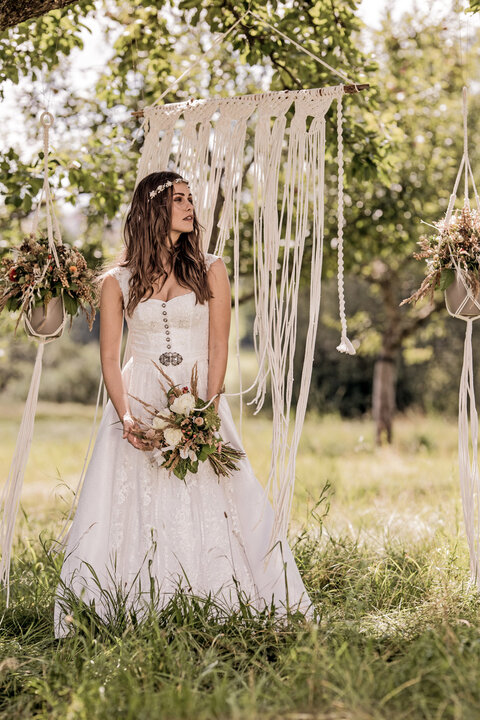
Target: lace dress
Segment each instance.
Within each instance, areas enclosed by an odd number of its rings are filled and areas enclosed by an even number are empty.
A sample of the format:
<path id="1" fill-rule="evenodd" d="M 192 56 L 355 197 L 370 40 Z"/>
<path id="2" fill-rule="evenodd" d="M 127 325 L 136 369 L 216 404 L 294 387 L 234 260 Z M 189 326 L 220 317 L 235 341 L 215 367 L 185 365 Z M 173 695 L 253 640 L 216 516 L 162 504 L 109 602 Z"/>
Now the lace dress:
<path id="1" fill-rule="evenodd" d="M 111 610 L 104 590 L 120 589 L 127 597 L 127 602 L 138 609 L 144 599 L 148 602 L 153 578 L 161 607 L 179 587 L 198 595 L 213 594 L 218 602 L 233 607 L 238 603 L 238 588 L 259 608 L 274 601 L 279 612 L 284 612 L 287 602 L 307 613 L 310 603 L 289 547 L 276 547 L 265 562 L 273 519 L 273 512 L 247 458 L 241 460 L 237 471 L 229 478 L 217 477 L 208 462 L 200 463 L 198 474 L 188 473 L 184 482 L 152 462 L 151 453 L 139 451 L 122 438 L 122 428 L 110 400 L 105 409 L 67 542 L 55 607 L 55 633 L 58 638 L 67 634 L 70 628 L 65 622 L 66 604 L 61 589 L 66 585 L 87 603 L 94 601 L 97 612 L 107 621 Z M 124 382 L 130 394 L 151 403 L 157 408 L 166 407 L 167 401 L 159 382 L 159 373 L 151 361 L 161 362 L 168 375 L 178 384 L 189 385 L 193 364 L 197 363 L 199 397 L 207 397 L 209 303 L 198 304 L 192 291 L 166 301 L 152 298 L 137 305 L 131 318 L 127 317 L 131 356 L 123 371 Z M 220 396 L 221 437 L 238 449 L 241 445 L 226 398 Z M 129 269 L 116 267 L 111 272 L 120 285 L 125 307 L 128 299 Z M 141 405 L 131 400 L 132 415 L 142 416 L 144 411 Z M 209 253 L 206 258 L 208 268 L 217 258 Z"/>

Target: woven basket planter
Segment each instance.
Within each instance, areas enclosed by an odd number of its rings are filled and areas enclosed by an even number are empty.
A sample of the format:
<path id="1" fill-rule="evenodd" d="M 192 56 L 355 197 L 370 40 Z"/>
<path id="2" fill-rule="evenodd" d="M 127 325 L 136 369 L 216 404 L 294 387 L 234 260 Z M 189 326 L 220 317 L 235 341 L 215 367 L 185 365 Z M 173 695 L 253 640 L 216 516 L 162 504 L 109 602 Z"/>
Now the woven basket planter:
<path id="1" fill-rule="evenodd" d="M 64 328 L 65 312 L 64 305 L 62 297 L 56 297 L 51 299 L 46 308 L 42 306 L 35 307 L 26 319 L 25 328 L 27 334 L 33 337 L 42 337 L 55 338 L 61 336 Z"/>
<path id="2" fill-rule="evenodd" d="M 480 315 L 480 292 L 476 295 L 475 299 L 467 299 L 467 291 L 463 282 L 457 271 L 454 281 L 448 287 L 445 292 L 445 300 L 447 309 L 450 314 L 465 319 L 471 319 Z"/>

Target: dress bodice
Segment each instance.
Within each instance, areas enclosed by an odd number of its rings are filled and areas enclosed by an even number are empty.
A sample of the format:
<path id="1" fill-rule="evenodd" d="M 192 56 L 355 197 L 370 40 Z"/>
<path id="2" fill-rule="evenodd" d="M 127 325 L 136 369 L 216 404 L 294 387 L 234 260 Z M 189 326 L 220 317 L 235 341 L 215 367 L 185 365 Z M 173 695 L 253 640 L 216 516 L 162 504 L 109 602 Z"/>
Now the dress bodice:
<path id="1" fill-rule="evenodd" d="M 166 366 L 179 364 L 185 361 L 208 360 L 208 332 L 209 310 L 208 302 L 198 303 L 194 291 L 185 292 L 168 300 L 161 300 L 157 298 L 151 298 L 138 304 L 131 316 L 125 315 L 129 331 L 130 347 L 131 356 L 136 360 L 154 360 Z M 122 291 L 124 307 L 127 306 L 131 272 L 129 268 L 118 266 L 109 272 L 117 279 Z M 215 255 L 205 254 L 207 270 L 213 262 L 218 259 Z"/>

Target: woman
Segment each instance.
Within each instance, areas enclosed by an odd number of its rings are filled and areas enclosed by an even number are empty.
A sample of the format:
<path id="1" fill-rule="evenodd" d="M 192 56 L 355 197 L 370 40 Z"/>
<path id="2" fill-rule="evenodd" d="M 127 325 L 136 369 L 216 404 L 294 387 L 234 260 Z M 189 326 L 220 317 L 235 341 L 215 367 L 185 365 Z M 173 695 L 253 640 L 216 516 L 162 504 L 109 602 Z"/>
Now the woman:
<path id="1" fill-rule="evenodd" d="M 168 375 L 181 386 L 189 385 L 193 364 L 198 364 L 198 395 L 205 400 L 213 398 L 222 422 L 220 430 L 223 440 L 240 450 L 241 446 L 226 399 L 221 394 L 226 370 L 230 321 L 230 289 L 224 261 L 201 251 L 199 227 L 187 182 L 174 172 L 159 172 L 145 177 L 136 188 L 125 226 L 125 249 L 123 261 L 105 276 L 102 284 L 100 349 L 103 374 L 109 396 L 68 539 L 55 611 L 55 631 L 58 638 L 69 632 L 66 587 L 88 603 L 95 601 L 96 610 L 107 622 L 113 609 L 109 605 L 109 593 L 114 588 L 126 597 L 127 606 L 140 610 L 150 597 L 152 578 L 160 607 L 180 588 L 199 595 L 211 593 L 226 607 L 238 606 L 238 590 L 259 608 L 274 601 L 280 613 L 289 605 L 307 612 L 311 605 L 289 548 L 277 546 L 268 554 L 273 512 L 245 457 L 230 478 L 218 478 L 208 462 L 200 463 L 198 473 L 188 473 L 184 482 L 152 462 L 151 455 L 136 435 L 134 418 L 145 413 L 137 397 L 160 409 L 168 404 L 154 362 L 160 363 Z M 122 373 L 119 360 L 124 315 L 128 325 L 131 356 Z"/>

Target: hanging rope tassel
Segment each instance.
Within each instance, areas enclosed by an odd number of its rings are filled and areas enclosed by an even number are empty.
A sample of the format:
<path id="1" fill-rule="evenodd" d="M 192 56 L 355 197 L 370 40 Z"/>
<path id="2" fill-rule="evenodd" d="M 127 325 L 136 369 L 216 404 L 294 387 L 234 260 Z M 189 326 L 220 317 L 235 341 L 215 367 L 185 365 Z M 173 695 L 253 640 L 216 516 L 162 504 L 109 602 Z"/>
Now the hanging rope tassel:
<path id="1" fill-rule="evenodd" d="M 10 587 L 10 564 L 15 525 L 18 512 L 25 471 L 32 441 L 42 367 L 43 354 L 45 345 L 61 335 L 66 325 L 66 317 L 62 299 L 62 319 L 59 325 L 50 333 L 35 330 L 26 314 L 24 318 L 27 333 L 39 343 L 31 382 L 20 426 L 14 453 L 7 480 L 0 499 L 0 583 L 6 587 L 6 606 L 9 607 Z M 58 242 L 61 243 L 60 229 L 55 214 L 49 185 L 48 164 L 49 130 L 53 123 L 53 116 L 45 111 L 40 119 L 43 130 L 44 170 L 44 182 L 32 225 L 32 234 L 38 231 L 40 211 L 44 198 L 49 248 L 58 267 L 59 263 L 55 242 L 54 233 L 56 234 Z"/>
<path id="2" fill-rule="evenodd" d="M 39 342 L 31 383 L 20 426 L 15 449 L 7 481 L 2 492 L 1 503 L 0 542 L 1 555 L 0 568 L 0 582 L 5 585 L 7 594 L 6 604 L 9 605 L 10 584 L 9 577 L 11 553 L 16 516 L 17 516 L 25 471 L 33 436 L 34 422 L 37 404 L 45 342 Z"/>
<path id="3" fill-rule="evenodd" d="M 347 324 L 345 306 L 344 279 L 344 263 L 343 244 L 344 226 L 345 222 L 344 217 L 344 171 L 343 148 L 343 121 L 342 94 L 337 98 L 337 124 L 338 146 L 338 245 L 337 249 L 338 255 L 338 267 L 337 278 L 341 327 L 341 342 L 336 348 L 339 352 L 348 354 L 355 355 L 356 351 L 347 335 Z"/>
<path id="4" fill-rule="evenodd" d="M 459 393 L 458 447 L 459 455 L 459 467 L 460 485 L 465 526 L 470 556 L 470 568 L 473 582 L 480 588 L 479 516 L 480 484 L 480 479 L 478 467 L 478 417 L 475 400 L 472 343 L 472 319 L 466 321 L 466 331 L 464 347 L 464 354 Z M 472 451 L 470 456 L 470 442 Z"/>

